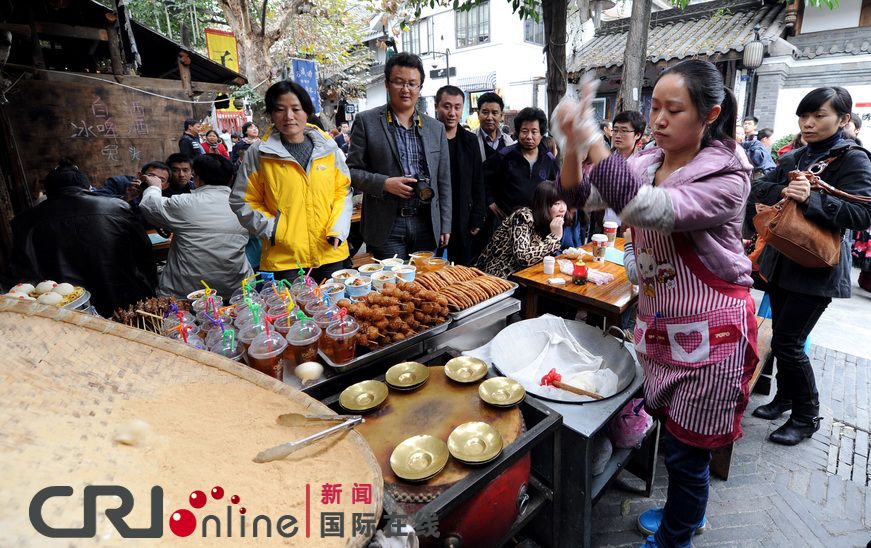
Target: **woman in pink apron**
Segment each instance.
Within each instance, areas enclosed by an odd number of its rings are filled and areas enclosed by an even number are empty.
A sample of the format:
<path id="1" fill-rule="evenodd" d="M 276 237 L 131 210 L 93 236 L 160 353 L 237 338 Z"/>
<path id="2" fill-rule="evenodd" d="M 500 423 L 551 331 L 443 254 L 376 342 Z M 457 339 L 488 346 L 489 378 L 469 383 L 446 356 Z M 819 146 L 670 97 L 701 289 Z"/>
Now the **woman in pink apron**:
<path id="1" fill-rule="evenodd" d="M 588 210 L 612 207 L 632 230 L 640 290 L 634 344 L 645 375 L 644 390 L 647 409 L 665 423 L 663 450 L 669 478 L 667 503 L 649 530 L 648 546 L 689 547 L 694 531 L 703 524 L 708 494 L 711 450 L 730 444 L 741 435 L 740 421 L 748 399 L 748 383 L 757 362 L 755 308 L 749 292 L 751 265 L 744 253 L 741 238 L 742 217 L 749 190 L 752 167 L 734 139 L 737 103 L 713 64 L 692 59 L 673 66 L 662 74 L 653 90 L 650 121 L 657 147 L 640 153 L 627 161 L 619 155 L 610 155 L 601 140 L 590 105 L 595 94 L 595 84 L 586 84 L 581 104 L 561 104 L 554 115 L 568 142 L 560 183 L 570 205 L 581 205 Z M 587 157 L 595 167 L 580 181 L 579 162 Z"/>

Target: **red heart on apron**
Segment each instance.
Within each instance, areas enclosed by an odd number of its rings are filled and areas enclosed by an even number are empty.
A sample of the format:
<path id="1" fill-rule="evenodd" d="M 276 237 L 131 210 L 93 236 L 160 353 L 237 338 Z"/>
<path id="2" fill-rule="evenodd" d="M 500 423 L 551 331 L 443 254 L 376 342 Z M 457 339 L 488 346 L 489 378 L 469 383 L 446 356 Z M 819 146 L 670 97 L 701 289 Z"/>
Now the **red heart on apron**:
<path id="1" fill-rule="evenodd" d="M 698 331 L 692 331 L 694 332 L 686 333 L 680 332 L 675 334 L 675 340 L 684 350 L 688 354 L 692 352 L 697 348 L 698 348 L 702 341 L 702 334 Z"/>

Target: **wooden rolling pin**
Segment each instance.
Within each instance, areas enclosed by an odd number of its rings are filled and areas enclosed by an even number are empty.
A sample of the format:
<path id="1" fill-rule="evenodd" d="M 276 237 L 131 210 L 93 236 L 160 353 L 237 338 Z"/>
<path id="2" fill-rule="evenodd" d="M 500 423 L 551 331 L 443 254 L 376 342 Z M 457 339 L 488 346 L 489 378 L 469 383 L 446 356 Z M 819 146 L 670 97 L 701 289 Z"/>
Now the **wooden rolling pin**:
<path id="1" fill-rule="evenodd" d="M 580 395 L 589 397 L 595 400 L 599 400 L 604 399 L 602 396 L 594 392 L 587 391 L 583 389 L 564 383 L 560 381 L 552 381 L 552 385 L 563 390 L 571 392 Z"/>

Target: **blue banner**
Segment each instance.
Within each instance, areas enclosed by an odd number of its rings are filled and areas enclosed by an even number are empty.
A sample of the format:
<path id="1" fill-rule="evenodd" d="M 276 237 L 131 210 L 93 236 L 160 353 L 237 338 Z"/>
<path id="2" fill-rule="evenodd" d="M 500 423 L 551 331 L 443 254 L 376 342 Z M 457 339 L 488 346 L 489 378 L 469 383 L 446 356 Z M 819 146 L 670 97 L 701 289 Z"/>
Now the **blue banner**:
<path id="1" fill-rule="evenodd" d="M 319 114 L 321 111 L 321 105 L 318 90 L 318 82 L 316 65 L 315 61 L 298 59 L 292 59 L 292 76 L 293 80 L 305 88 L 309 95 L 315 108 L 315 112 Z"/>

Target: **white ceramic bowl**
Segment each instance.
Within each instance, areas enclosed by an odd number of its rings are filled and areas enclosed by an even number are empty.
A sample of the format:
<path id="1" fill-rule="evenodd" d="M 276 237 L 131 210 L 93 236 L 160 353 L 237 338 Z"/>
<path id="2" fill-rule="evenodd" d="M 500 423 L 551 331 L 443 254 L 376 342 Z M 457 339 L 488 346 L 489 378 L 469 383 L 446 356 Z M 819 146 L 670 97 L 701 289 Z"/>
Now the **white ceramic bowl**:
<path id="1" fill-rule="evenodd" d="M 331 283 L 338 283 L 344 285 L 345 281 L 359 274 L 356 269 L 345 269 L 341 270 L 338 270 L 334 272 L 331 279 Z"/>
<path id="2" fill-rule="evenodd" d="M 400 266 L 404 264 L 404 260 L 397 258 L 390 258 L 380 261 L 380 263 L 384 270 L 389 270 L 395 267 Z"/>
<path id="3" fill-rule="evenodd" d="M 358 276 L 356 276 L 345 280 L 345 290 L 349 297 L 360 297 L 371 292 L 372 284 L 371 279 Z"/>
<path id="4" fill-rule="evenodd" d="M 361 265 L 358 270 L 361 275 L 370 276 L 374 273 L 384 270 L 384 267 L 380 264 L 375 263 L 371 264 Z"/>
<path id="5" fill-rule="evenodd" d="M 403 265 L 399 266 L 393 267 L 393 270 L 396 274 L 398 278 L 405 282 L 410 282 L 414 281 L 416 274 L 416 266 L 412 265 Z"/>
<path id="6" fill-rule="evenodd" d="M 372 284 L 375 290 L 379 291 L 383 290 L 386 283 L 396 283 L 397 279 L 396 273 L 391 271 L 382 271 L 373 273 L 371 278 Z"/>

